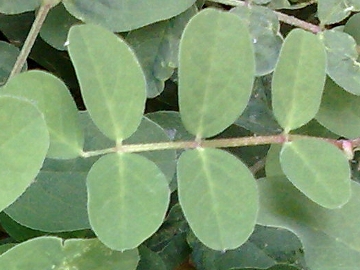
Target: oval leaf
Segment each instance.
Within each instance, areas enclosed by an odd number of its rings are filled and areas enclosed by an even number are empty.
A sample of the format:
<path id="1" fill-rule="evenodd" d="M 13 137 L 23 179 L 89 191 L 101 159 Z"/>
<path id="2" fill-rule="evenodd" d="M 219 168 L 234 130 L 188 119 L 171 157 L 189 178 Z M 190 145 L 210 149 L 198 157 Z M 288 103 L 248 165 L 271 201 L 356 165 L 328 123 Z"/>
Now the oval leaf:
<path id="1" fill-rule="evenodd" d="M 131 30 L 160 21 L 170 18 L 183 12 L 193 4 L 195 3 L 195 0 L 184 0 L 180 1 L 176 0 L 138 0 L 134 1 L 122 0 L 113 1 L 105 0 L 90 1 L 86 0 L 63 0 L 63 2 L 68 11 L 74 16 L 88 23 L 91 22 L 105 27 L 115 32 L 123 32 Z"/>
<path id="2" fill-rule="evenodd" d="M 281 167 L 279 156 L 282 148 L 281 145 L 276 144 L 272 144 L 267 154 L 266 159 L 265 167 L 266 177 L 272 177 L 280 175 L 284 175 L 284 174 Z"/>
<path id="3" fill-rule="evenodd" d="M 65 84 L 60 80 L 51 74 L 40 71 L 33 70 L 28 72 L 22 73 L 12 79 L 2 88 L 0 93 L 9 94 L 24 97 L 34 102 L 44 115 L 50 136 L 50 147 L 47 156 L 53 158 L 71 159 L 77 157 L 81 153 L 84 141 L 84 135 L 80 125 L 77 108 L 71 95 Z"/>
<path id="4" fill-rule="evenodd" d="M 258 219 L 258 223 L 266 226 L 274 226 L 288 229 L 295 233 L 301 240 L 304 246 L 306 264 L 310 269 L 323 270 L 338 270 L 343 269 L 360 270 L 360 225 L 360 207 L 360 185 L 353 181 L 351 182 L 352 194 L 350 201 L 339 209 L 327 209 L 320 206 L 309 200 L 284 177 L 275 177 L 277 178 L 262 179 L 258 181 L 260 196 L 260 209 Z"/>
<path id="5" fill-rule="evenodd" d="M 275 117 L 286 132 L 296 128 L 300 127 L 310 121 L 316 114 L 319 108 L 326 76 L 325 74 L 326 60 L 325 48 L 322 43 L 316 36 L 301 29 L 294 29 L 287 37 L 281 50 L 280 57 L 275 69 L 272 82 L 272 103 Z"/>
<path id="6" fill-rule="evenodd" d="M 1 96 L 0 99 L 0 183 L 0 211 L 7 207 L 19 197 L 31 183 L 39 171 L 45 158 L 49 145 L 49 136 L 43 115 L 28 101 L 6 96 Z"/>
<path id="7" fill-rule="evenodd" d="M 67 11 L 62 4 L 61 4 L 52 8 L 48 14 L 41 28 L 40 35 L 42 39 L 52 46 L 58 50 L 66 50 L 66 41 L 69 29 L 72 25 L 80 23 L 80 21 L 70 15 Z"/>
<path id="8" fill-rule="evenodd" d="M 95 158 L 90 159 L 76 158 L 78 159 L 64 160 L 46 159 L 42 168 L 36 178 L 35 182 L 12 204 L 5 211 L 11 218 L 24 226 L 41 231 L 52 232 L 57 232 L 72 231 L 90 228 L 87 212 L 87 198 L 85 181 L 87 173 Z"/>
<path id="9" fill-rule="evenodd" d="M 177 171 L 179 200 L 185 216 L 191 228 L 197 237 L 207 246 L 213 249 L 220 250 L 224 250 L 237 248 L 245 242 L 253 231 L 258 209 L 258 197 L 256 183 L 251 173 L 245 165 L 239 160 L 230 154 L 221 150 L 215 149 L 197 149 L 185 151 L 179 159 Z"/>
<path id="10" fill-rule="evenodd" d="M 316 119 L 325 127 L 335 133 L 339 135 L 343 136 L 347 138 L 358 138 L 360 135 L 360 97 L 351 94 L 347 92 L 336 84 L 329 78 L 326 83 L 321 105 L 318 113 Z"/>
<path id="11" fill-rule="evenodd" d="M 162 223 L 169 203 L 169 190 L 167 181 L 165 177 L 158 167 L 152 162 L 142 156 L 134 154 L 110 154 L 99 159 L 93 166 L 88 175 L 87 181 L 88 193 L 88 208 L 90 223 L 94 231 L 102 242 L 112 249 L 121 251 L 137 247 L 142 242 L 156 231 Z"/>
<path id="12" fill-rule="evenodd" d="M 1 13 L 10 14 L 16 14 L 34 10 L 41 5 L 39 0 L 10 0 L 12 1 L 4 0 L 0 0 L 0 11 Z"/>
<path id="13" fill-rule="evenodd" d="M 141 121 L 145 105 L 146 95 L 146 88 L 144 75 L 140 66 L 133 52 L 124 41 L 112 33 L 98 26 L 90 25 L 82 25 L 71 27 L 69 35 L 69 52 L 77 74 L 85 104 L 94 122 L 105 135 L 114 140 L 121 141 L 131 135 L 137 128 Z"/>
<path id="14" fill-rule="evenodd" d="M 191 19 L 185 30 L 180 44 L 179 73 L 179 101 L 181 117 L 185 126 L 190 132 L 198 137 L 210 137 L 219 133 L 232 124 L 245 108 L 249 100 L 253 84 L 255 69 L 254 54 L 248 29 L 236 15 L 210 9 L 206 9 Z"/>
<path id="15" fill-rule="evenodd" d="M 351 196 L 350 187 L 350 168 L 345 155 L 335 146 L 325 141 L 317 139 L 302 139 L 291 142 L 285 144 L 280 154 L 280 161 L 282 169 L 285 174 L 294 185 L 309 198 L 323 207 L 333 209 L 338 208 L 347 203 Z"/>
<path id="16" fill-rule="evenodd" d="M 318 0 L 318 16 L 320 20 L 323 25 L 328 24 L 333 24 L 341 21 L 347 17 L 352 13 L 350 12 L 359 11 L 360 9 L 360 1 L 356 0 Z"/>
<path id="17" fill-rule="evenodd" d="M 147 82 L 147 94 L 148 98 L 153 98 L 161 94 L 165 86 L 165 81 L 169 79 L 173 74 L 175 69 L 178 65 L 178 60 L 179 42 L 183 31 L 189 19 L 197 13 L 197 8 L 193 6 L 186 11 L 173 18 L 143 27 L 139 29 L 131 31 L 126 35 L 125 39 L 135 52 L 144 71 Z"/>
<path id="18" fill-rule="evenodd" d="M 279 56 L 280 51 L 283 40 L 279 33 L 280 25 L 278 18 L 272 10 L 268 8 L 259 6 L 252 5 L 250 6 L 239 6 L 232 9 L 231 12 L 239 16 L 239 17 L 249 28 L 253 43 L 255 52 L 256 68 L 256 76 L 262 76 L 271 73 L 274 69 Z"/>
<path id="19" fill-rule="evenodd" d="M 334 30 L 329 30 L 323 32 L 323 41 L 326 47 L 327 55 L 327 72 L 330 77 L 339 85 L 347 91 L 351 93 L 356 95 L 360 95 L 360 63 L 357 61 L 359 54 L 357 50 L 357 45 L 353 37 L 346 33 Z"/>
<path id="20" fill-rule="evenodd" d="M 99 270 L 103 269 L 112 270 L 124 269 L 131 270 L 135 270 L 139 260 L 138 250 L 134 250 L 123 252 L 117 252 L 109 249 L 96 239 L 77 239 L 65 240 L 55 237 L 41 237 L 32 239 L 17 245 L 4 254 L 0 256 L 0 268 L 10 270 L 48 269 L 56 269 Z"/>
<path id="21" fill-rule="evenodd" d="M 41 169 L 34 182 L 15 202 L 5 209 L 6 214 L 19 223 L 27 227 L 46 232 L 55 232 L 72 231 L 91 227 L 88 220 L 87 202 L 86 178 L 91 166 L 100 158 L 96 156 L 88 158 L 78 158 L 69 160 L 51 159 L 46 159 Z M 85 137 L 84 150 L 88 151 L 108 148 L 114 146 L 114 142 L 103 135 L 94 124 L 90 117 L 86 111 L 82 111 L 79 115 L 81 124 L 85 132 Z"/>
<path id="22" fill-rule="evenodd" d="M 6 42 L 0 41 L 0 86 L 4 85 L 6 82 L 9 76 L 19 54 L 19 49 L 15 46 L 11 44 Z M 23 70 L 27 70 L 27 64 L 25 63 Z"/>
<path id="23" fill-rule="evenodd" d="M 360 44 L 360 30 L 358 26 L 359 26 L 360 22 L 360 13 L 355 13 L 357 14 L 352 15 L 346 23 L 344 27 L 344 32 L 349 34 L 353 37 L 357 44 Z"/>

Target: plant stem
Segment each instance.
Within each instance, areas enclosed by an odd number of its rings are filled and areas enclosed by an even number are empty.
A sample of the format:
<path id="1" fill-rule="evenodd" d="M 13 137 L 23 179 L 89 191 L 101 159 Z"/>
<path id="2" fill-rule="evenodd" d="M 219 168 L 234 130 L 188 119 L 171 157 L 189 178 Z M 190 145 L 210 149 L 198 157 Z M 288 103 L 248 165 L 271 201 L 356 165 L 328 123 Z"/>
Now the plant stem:
<path id="1" fill-rule="evenodd" d="M 279 20 L 290 25 L 296 26 L 313 33 L 316 34 L 322 31 L 322 29 L 320 26 L 313 24 L 307 22 L 299 19 L 293 16 L 290 16 L 280 12 L 274 11 L 273 11 L 277 16 Z M 237 0 L 209 0 L 207 1 L 212 2 L 219 3 L 231 6 L 244 6 L 249 5 L 249 3 Z"/>
<path id="2" fill-rule="evenodd" d="M 261 145 L 272 144 L 281 144 L 292 141 L 296 139 L 309 138 L 312 137 L 304 135 L 300 135 L 278 134 L 280 135 L 264 136 L 243 137 L 237 138 L 215 139 L 211 140 L 166 142 L 153 143 L 139 144 L 121 145 L 111 148 L 104 149 L 95 151 L 83 152 L 81 156 L 86 158 L 87 157 L 96 156 L 105 154 L 118 152 L 125 153 L 133 153 L 140 152 L 164 150 L 173 149 L 184 149 L 207 148 L 222 148 L 237 147 Z M 333 144 L 342 149 L 343 144 L 343 140 L 336 140 L 324 138 L 317 138 L 320 139 L 325 140 Z M 360 140 L 358 142 L 360 145 Z"/>
<path id="3" fill-rule="evenodd" d="M 315 34 L 316 34 L 322 31 L 322 29 L 320 26 L 309 23 L 305 21 L 299 19 L 293 16 L 290 16 L 280 12 L 274 11 L 274 12 L 278 17 L 279 20 L 285 23 L 295 26 L 297 26 L 303 29 L 311 32 Z"/>
<path id="4" fill-rule="evenodd" d="M 39 9 L 28 35 L 25 41 L 21 51 L 11 72 L 8 79 L 12 78 L 12 77 L 21 72 L 21 71 L 32 48 L 37 37 L 44 22 L 46 17 L 53 5 L 51 4 L 42 4 Z"/>

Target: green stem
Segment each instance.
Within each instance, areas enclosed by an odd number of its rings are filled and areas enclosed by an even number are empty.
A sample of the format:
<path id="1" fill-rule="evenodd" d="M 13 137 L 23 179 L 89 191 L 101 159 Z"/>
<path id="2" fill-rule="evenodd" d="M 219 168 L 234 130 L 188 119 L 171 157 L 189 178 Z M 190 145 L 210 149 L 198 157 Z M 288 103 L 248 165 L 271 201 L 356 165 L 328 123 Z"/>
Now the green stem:
<path id="1" fill-rule="evenodd" d="M 153 151 L 165 150 L 174 149 L 184 149 L 207 148 L 222 148 L 237 147 L 261 145 L 272 144 L 282 144 L 286 142 L 292 141 L 296 139 L 307 138 L 311 138 L 310 136 L 300 135 L 296 135 L 278 134 L 280 135 L 266 136 L 259 136 L 247 137 L 233 138 L 193 141 L 166 142 L 152 143 L 141 144 L 119 145 L 115 147 L 100 150 L 85 152 L 82 153 L 81 156 L 86 158 L 87 157 L 96 156 L 105 154 L 118 152 L 125 153 L 131 153 Z M 335 145 L 340 148 L 342 148 L 342 141 L 332 140 L 334 139 L 319 138 L 327 141 Z"/>
<path id="2" fill-rule="evenodd" d="M 40 7 L 31 28 L 29 33 L 25 41 L 21 51 L 11 72 L 8 79 L 12 78 L 12 77 L 21 72 L 21 71 L 32 48 L 37 37 L 44 22 L 46 17 L 53 5 L 54 4 L 49 4 L 44 3 Z"/>
<path id="3" fill-rule="evenodd" d="M 273 11 L 277 16 L 279 20 L 285 23 L 291 25 L 296 26 L 298 27 L 316 34 L 322 31 L 322 29 L 320 26 L 309 23 L 292 16 L 287 15 L 283 13 L 275 11 Z M 208 0 L 208 2 L 213 2 L 227 5 L 232 6 L 244 6 L 249 5 L 249 3 L 237 0 Z"/>

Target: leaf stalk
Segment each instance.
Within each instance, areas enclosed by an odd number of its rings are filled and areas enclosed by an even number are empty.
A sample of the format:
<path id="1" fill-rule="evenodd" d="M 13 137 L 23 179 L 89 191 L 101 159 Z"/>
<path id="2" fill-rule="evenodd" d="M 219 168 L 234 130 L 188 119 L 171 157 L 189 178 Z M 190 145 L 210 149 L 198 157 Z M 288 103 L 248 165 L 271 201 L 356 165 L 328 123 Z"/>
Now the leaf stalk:
<path id="1" fill-rule="evenodd" d="M 314 138 L 306 135 L 301 135 L 279 134 L 280 135 L 262 136 L 257 136 L 234 138 L 217 139 L 207 140 L 182 141 L 172 142 L 163 142 L 139 144 L 119 145 L 115 147 L 99 150 L 84 152 L 80 155 L 85 158 L 93 156 L 97 156 L 110 153 L 133 153 L 164 150 L 175 149 L 185 149 L 208 148 L 223 148 L 238 147 L 262 145 L 273 144 L 281 144 L 304 138 Z M 343 151 L 344 140 L 339 140 L 316 137 L 317 139 L 321 139 L 333 144 Z M 355 139 L 353 140 L 347 140 L 353 148 L 360 145 L 360 139 Z"/>

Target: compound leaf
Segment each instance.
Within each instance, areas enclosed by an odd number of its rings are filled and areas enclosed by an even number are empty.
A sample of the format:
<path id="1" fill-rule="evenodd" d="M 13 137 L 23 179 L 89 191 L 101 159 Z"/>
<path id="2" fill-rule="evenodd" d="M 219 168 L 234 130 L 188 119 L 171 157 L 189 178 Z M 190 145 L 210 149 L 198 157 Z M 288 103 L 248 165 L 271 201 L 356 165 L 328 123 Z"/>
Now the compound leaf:
<path id="1" fill-rule="evenodd" d="M 193 134 L 199 137 L 210 137 L 221 132 L 236 120 L 245 108 L 250 98 L 254 77 L 254 54 L 248 29 L 236 15 L 210 9 L 205 9 L 193 17 L 185 28 L 180 45 L 179 68 L 179 101 L 181 118 L 186 128 Z"/>
<path id="2" fill-rule="evenodd" d="M 253 231 L 257 214 L 258 202 L 256 183 L 251 173 L 245 165 L 235 157 L 228 153 L 217 149 L 197 149 L 183 152 L 179 158 L 177 171 L 179 200 L 185 216 L 192 230 L 202 243 L 211 248 L 218 250 L 224 250 L 237 248 L 245 242 Z"/>
<path id="3" fill-rule="evenodd" d="M 283 172 L 296 187 L 308 197 L 315 202 L 324 207 L 332 209 L 340 207 L 347 203 L 351 196 L 350 183 L 350 168 L 346 156 L 335 146 L 325 141 L 317 139 L 299 139 L 285 144 L 282 149 L 280 155 L 280 161 Z"/>
<path id="4" fill-rule="evenodd" d="M 28 101 L 14 97 L 4 96 L 0 96 L 0 187 L 0 211 L 1 211 L 15 201 L 25 190 L 32 182 L 39 171 L 45 158 L 49 145 L 49 135 L 44 118 L 40 111 Z"/>
<path id="5" fill-rule="evenodd" d="M 130 48 L 123 40 L 112 33 L 98 26 L 92 25 L 81 25 L 71 27 L 69 34 L 69 52 L 77 74 L 85 104 L 94 122 L 105 135 L 114 140 L 121 141 L 129 137 L 138 127 L 142 118 L 145 105 L 146 95 L 145 79 L 141 68 L 133 52 Z"/>
<path id="6" fill-rule="evenodd" d="M 275 69 L 272 82 L 272 103 L 275 116 L 286 133 L 305 124 L 314 118 L 319 108 L 326 76 L 325 74 L 326 60 L 325 48 L 321 41 L 316 36 L 301 29 L 294 29 L 286 38 L 283 47 L 281 50 L 280 57 Z"/>
<path id="7" fill-rule="evenodd" d="M 88 196 L 88 208 L 90 223 L 94 231 L 102 242 L 112 249 L 121 251 L 134 248 L 155 232 L 159 227 L 163 221 L 168 206 L 170 194 L 167 181 L 164 175 L 155 164 L 144 157 L 134 154 L 109 154 L 101 158 L 94 164 L 89 173 L 87 178 Z"/>

